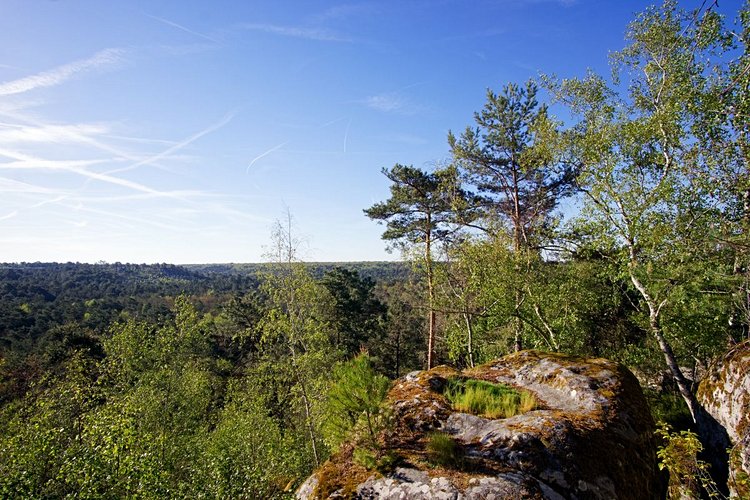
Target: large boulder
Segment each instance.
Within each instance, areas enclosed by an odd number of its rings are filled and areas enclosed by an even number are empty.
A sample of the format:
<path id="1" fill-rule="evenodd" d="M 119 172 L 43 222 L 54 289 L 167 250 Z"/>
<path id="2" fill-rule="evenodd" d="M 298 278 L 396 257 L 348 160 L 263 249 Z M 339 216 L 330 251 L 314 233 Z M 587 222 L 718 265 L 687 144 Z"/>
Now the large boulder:
<path id="1" fill-rule="evenodd" d="M 732 448 L 729 457 L 729 473 L 728 486 L 732 497 L 750 498 L 750 341 L 746 341 L 735 346 L 711 366 L 699 385 L 697 396 L 704 409 L 725 429 Z"/>
<path id="2" fill-rule="evenodd" d="M 514 499 L 518 498 L 561 499 L 646 499 L 659 497 L 659 483 L 655 453 L 654 424 L 637 380 L 624 366 L 604 359 L 590 359 L 531 351 L 522 351 L 483 366 L 460 373 L 447 367 L 412 373 L 396 381 L 388 395 L 393 414 L 393 425 L 383 435 L 384 454 L 398 458 L 393 467 L 376 472 L 364 468 L 353 459 L 354 445 L 346 445 L 310 478 L 298 493 L 298 498 L 377 498 Z M 539 402 L 538 409 L 508 418 L 491 419 L 455 411 L 442 393 L 448 378 L 460 376 L 504 384 L 531 392 Z M 426 449 L 432 431 L 447 433 L 461 449 L 462 462 L 450 466 L 434 464 Z"/>

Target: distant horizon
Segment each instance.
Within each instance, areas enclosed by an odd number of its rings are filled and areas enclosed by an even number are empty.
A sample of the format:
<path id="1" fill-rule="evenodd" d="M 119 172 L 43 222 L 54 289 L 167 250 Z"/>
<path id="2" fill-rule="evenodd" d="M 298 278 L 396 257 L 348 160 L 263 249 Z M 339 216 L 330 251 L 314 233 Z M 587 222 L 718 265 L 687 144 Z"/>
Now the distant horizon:
<path id="1" fill-rule="evenodd" d="M 380 237 L 384 228 L 363 215 L 365 209 L 389 197 L 389 182 L 380 171 L 397 163 L 429 169 L 448 160 L 447 134 L 473 124 L 473 114 L 484 106 L 488 87 L 499 92 L 508 82 L 522 83 L 542 72 L 564 78 L 584 76 L 588 69 L 609 76 L 608 55 L 622 48 L 628 24 L 652 1 L 550 0 L 484 0 L 476 2 L 367 2 L 335 4 L 322 0 L 302 2 L 247 2 L 186 0 L 175 3 L 97 1 L 55 2 L 4 1 L 0 21 L 0 262 L 261 262 L 274 221 L 290 209 L 299 232 L 310 243 L 305 259 L 316 261 L 387 261 L 393 259 Z M 740 1 L 721 1 L 717 11 L 734 17 Z M 566 113 L 553 105 L 550 111 L 563 121 Z M 682 8 L 696 8 L 700 2 L 681 1 Z"/>
<path id="2" fill-rule="evenodd" d="M 0 262 L 0 267 L 11 266 L 41 264 L 74 264 L 97 265 L 145 265 L 149 266 L 162 265 L 189 266 L 203 266 L 242 265 L 255 265 L 278 264 L 271 261 L 247 262 L 213 262 L 197 263 L 193 262 L 189 263 L 161 262 L 126 262 L 116 261 L 112 262 L 104 261 L 89 262 L 77 261 L 23 261 L 21 262 Z M 365 264 L 372 263 L 376 264 L 383 263 L 400 263 L 407 264 L 410 262 L 402 258 L 398 260 L 363 260 L 341 261 L 297 261 L 300 263 L 307 265 L 346 264 Z"/>

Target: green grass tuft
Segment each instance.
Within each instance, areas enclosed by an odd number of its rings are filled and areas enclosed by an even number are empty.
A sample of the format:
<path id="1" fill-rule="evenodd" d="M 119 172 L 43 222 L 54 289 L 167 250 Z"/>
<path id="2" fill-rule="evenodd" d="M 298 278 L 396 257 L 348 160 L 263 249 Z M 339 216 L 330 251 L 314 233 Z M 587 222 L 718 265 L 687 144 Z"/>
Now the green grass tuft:
<path id="1" fill-rule="evenodd" d="M 449 380 L 444 394 L 451 403 L 455 410 L 489 418 L 505 418 L 524 413 L 536 408 L 537 403 L 533 395 L 525 391 L 520 391 L 504 385 L 473 379 L 466 379 L 454 378 Z"/>
<path id="2" fill-rule="evenodd" d="M 457 467 L 462 467 L 464 456 L 463 449 L 459 443 L 448 434 L 440 432 L 434 432 L 429 435 L 426 447 L 427 453 L 431 461 L 442 466 Z"/>

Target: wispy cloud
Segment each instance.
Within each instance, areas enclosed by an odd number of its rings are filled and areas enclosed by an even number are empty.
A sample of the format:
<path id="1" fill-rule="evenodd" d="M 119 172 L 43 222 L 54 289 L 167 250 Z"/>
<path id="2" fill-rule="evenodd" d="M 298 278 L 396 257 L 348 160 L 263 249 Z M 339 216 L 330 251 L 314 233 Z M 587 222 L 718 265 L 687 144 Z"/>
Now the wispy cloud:
<path id="1" fill-rule="evenodd" d="M 69 207 L 77 211 L 104 216 L 106 218 L 110 219 L 114 218 L 136 223 L 139 226 L 147 225 L 174 232 L 189 232 L 190 228 L 182 227 L 178 225 L 163 223 L 153 218 L 146 218 L 136 217 L 126 213 L 108 211 L 84 206 L 81 204 Z"/>
<path id="2" fill-rule="evenodd" d="M 394 112 L 403 110 L 405 106 L 404 100 L 395 94 L 380 94 L 367 97 L 364 101 L 364 104 L 368 107 L 375 110 L 385 112 Z"/>
<path id="3" fill-rule="evenodd" d="M 104 134 L 109 130 L 108 127 L 102 124 L 80 124 L 31 126 L 5 123 L 0 123 L 0 143 L 8 143 L 27 142 L 44 143 L 79 142 L 79 138 L 83 135 L 87 136 Z"/>
<path id="4" fill-rule="evenodd" d="M 86 167 L 112 160 L 110 159 L 84 160 L 51 160 L 39 158 L 15 151 L 0 149 L 0 155 L 17 160 L 12 162 L 0 163 L 0 169 L 13 169 L 36 170 L 42 169 L 64 171 L 76 174 L 91 179 L 146 193 L 159 194 L 160 192 L 145 185 L 110 175 L 106 173 L 100 173 L 89 170 Z"/>
<path id="5" fill-rule="evenodd" d="M 40 88 L 56 86 L 72 78 L 82 72 L 95 69 L 104 66 L 111 65 L 121 61 L 124 51 L 121 49 L 110 48 L 98 52 L 90 58 L 66 64 L 45 72 L 0 84 L 0 95 L 10 95 L 23 93 Z"/>
<path id="6" fill-rule="evenodd" d="M 320 14 L 316 15 L 313 19 L 318 22 L 345 20 L 354 16 L 369 15 L 377 10 L 375 4 L 367 3 L 359 3 L 355 4 L 343 4 L 334 6 L 329 8 Z"/>
<path id="7" fill-rule="evenodd" d="M 309 27 L 284 26 L 271 24 L 243 23 L 238 27 L 246 30 L 257 31 L 287 37 L 300 38 L 309 40 L 333 42 L 353 42 L 352 39 L 323 28 Z"/>
<path id="8" fill-rule="evenodd" d="M 357 102 L 377 111 L 389 113 L 395 113 L 407 115 L 412 115 L 424 110 L 425 108 L 414 103 L 406 97 L 405 92 L 410 89 L 421 86 L 426 85 L 428 81 L 419 81 L 393 90 L 369 96 L 362 100 Z"/>
<path id="9" fill-rule="evenodd" d="M 230 112 L 219 121 L 194 134 L 161 152 L 139 161 L 129 166 L 107 172 L 109 174 L 132 170 L 138 167 L 155 163 L 164 158 L 170 156 L 177 151 L 187 146 L 200 138 L 217 130 L 223 127 L 232 120 L 237 112 Z"/>
<path id="10" fill-rule="evenodd" d="M 71 160 L 52 160 L 44 159 L 32 156 L 16 151 L 0 148 L 0 156 L 8 158 L 16 161 L 0 163 L 0 169 L 27 169 L 32 170 L 36 169 L 67 170 L 82 168 L 106 162 L 111 160 L 107 159 Z"/>
<path id="11" fill-rule="evenodd" d="M 18 126 L 24 125 L 28 126 L 30 125 L 45 130 L 49 133 L 54 130 L 62 131 L 65 137 L 65 139 L 50 137 L 51 142 L 64 142 L 69 141 L 74 142 L 100 150 L 114 155 L 119 158 L 136 162 L 141 160 L 144 156 L 135 154 L 112 145 L 91 134 L 83 133 L 82 128 L 76 126 L 60 125 L 48 123 L 26 114 L 15 111 L 4 109 L 0 106 L 0 115 L 16 122 Z"/>
<path id="12" fill-rule="evenodd" d="M 176 28 L 185 32 L 218 44 L 220 43 L 217 39 L 186 27 L 173 21 L 146 13 L 143 14 L 150 18 L 172 27 Z"/>
<path id="13" fill-rule="evenodd" d="M 287 144 L 288 142 L 283 143 L 279 144 L 257 156 L 249 163 L 246 169 L 246 174 L 250 172 L 251 167 L 258 161 L 264 157 L 278 150 Z"/>
<path id="14" fill-rule="evenodd" d="M 8 193 L 31 194 L 59 194 L 61 191 L 27 183 L 3 177 L 0 177 L 0 192 Z"/>

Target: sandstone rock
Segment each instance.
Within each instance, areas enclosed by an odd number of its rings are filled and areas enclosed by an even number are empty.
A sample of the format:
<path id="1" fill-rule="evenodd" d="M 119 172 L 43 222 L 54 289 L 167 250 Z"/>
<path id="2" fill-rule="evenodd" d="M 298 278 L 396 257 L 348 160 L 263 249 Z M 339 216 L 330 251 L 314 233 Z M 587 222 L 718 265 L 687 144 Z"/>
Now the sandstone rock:
<path id="1" fill-rule="evenodd" d="M 646 499 L 659 497 L 659 484 L 655 457 L 654 424 L 636 378 L 622 365 L 603 359 L 589 359 L 530 351 L 524 351 L 462 373 L 445 367 L 410 374 L 395 382 L 389 394 L 393 415 L 393 427 L 382 436 L 385 448 L 401 458 L 400 467 L 384 474 L 364 470 L 352 462 L 351 447 L 337 454 L 314 475 L 319 482 L 313 493 L 298 491 L 298 498 L 379 498 L 512 499 L 521 498 L 558 499 Z M 442 392 L 448 377 L 460 376 L 501 383 L 532 392 L 540 403 L 539 409 L 509 418 L 491 419 L 454 411 Z M 447 432 L 460 446 L 464 455 L 463 465 L 452 468 L 432 464 L 425 449 L 430 431 Z"/>
<path id="2" fill-rule="evenodd" d="M 741 498 L 750 498 L 750 485 L 747 481 L 750 470 L 750 340 L 737 345 L 711 366 L 699 386 L 697 393 L 698 399 L 705 409 L 718 423 L 724 427 L 734 450 L 729 461 L 729 479 L 728 484 L 731 495 Z"/>

